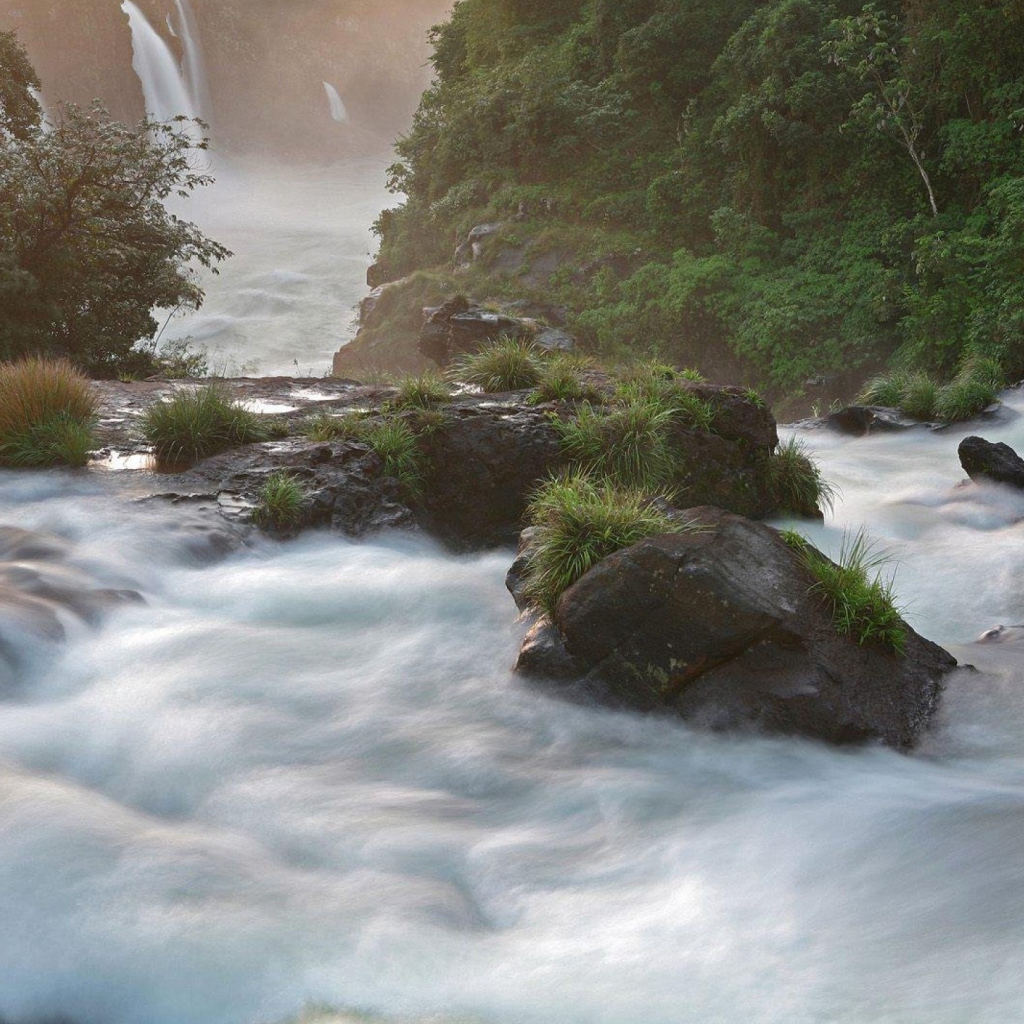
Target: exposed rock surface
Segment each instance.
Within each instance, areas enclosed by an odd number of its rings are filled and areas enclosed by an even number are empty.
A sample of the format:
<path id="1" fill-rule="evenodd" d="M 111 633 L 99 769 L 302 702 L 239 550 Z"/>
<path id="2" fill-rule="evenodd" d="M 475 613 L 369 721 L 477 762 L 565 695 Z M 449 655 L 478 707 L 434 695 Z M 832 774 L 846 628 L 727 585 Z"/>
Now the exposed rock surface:
<path id="1" fill-rule="evenodd" d="M 978 436 L 968 436 L 959 444 L 958 453 L 962 467 L 971 479 L 977 481 L 990 481 L 1008 484 L 1015 487 L 1024 489 L 1024 462 L 1010 446 L 1002 442 L 992 443 Z"/>
<path id="2" fill-rule="evenodd" d="M 523 644 L 517 670 L 548 681 L 566 696 L 624 708 L 675 713 L 711 729 L 749 726 L 840 743 L 876 739 L 900 749 L 915 744 L 937 707 L 944 675 L 957 665 L 953 657 L 906 626 L 906 652 L 901 656 L 870 642 L 860 645 L 832 628 L 831 611 L 813 589 L 813 578 L 776 530 L 718 509 L 687 509 L 698 530 L 650 538 L 604 559 L 561 596 L 552 619 L 539 618 Z"/>
<path id="3" fill-rule="evenodd" d="M 921 425 L 919 422 L 902 415 L 898 409 L 878 406 L 849 405 L 824 417 L 823 421 L 825 425 L 841 433 L 857 436 L 863 436 L 871 433 L 898 431 Z"/>
<path id="4" fill-rule="evenodd" d="M 416 495 L 385 473 L 382 459 L 362 440 L 312 441 L 300 433 L 299 422 L 312 412 L 376 414 L 395 393 L 394 389 L 335 380 L 243 379 L 219 381 L 219 386 L 231 397 L 270 411 L 286 422 L 290 437 L 239 447 L 209 458 L 186 470 L 163 474 L 142 453 L 129 458 L 138 487 L 150 483 L 150 493 L 208 515 L 213 521 L 244 526 L 269 474 L 285 469 L 308 492 L 303 525 L 321 525 L 353 536 L 391 527 L 424 529 L 455 548 L 466 550 L 513 544 L 524 526 L 524 510 L 536 485 L 567 464 L 555 420 L 573 415 L 572 403 L 528 404 L 526 392 L 497 395 L 461 395 L 434 411 L 439 420 L 418 438 L 423 460 L 423 484 Z M 690 390 L 715 407 L 714 432 L 679 427 L 673 439 L 679 465 L 681 492 L 687 504 L 715 504 L 746 515 L 763 516 L 775 511 L 768 479 L 768 461 L 778 439 L 771 412 L 738 389 L 693 384 Z M 148 405 L 193 382 L 98 383 L 107 461 L 139 445 L 132 425 Z M 595 387 L 611 391 L 607 378 L 594 374 Z M 419 413 L 398 414 L 418 430 Z M 209 538 L 219 544 L 216 529 Z M 200 548 L 207 539 L 196 535 Z"/>

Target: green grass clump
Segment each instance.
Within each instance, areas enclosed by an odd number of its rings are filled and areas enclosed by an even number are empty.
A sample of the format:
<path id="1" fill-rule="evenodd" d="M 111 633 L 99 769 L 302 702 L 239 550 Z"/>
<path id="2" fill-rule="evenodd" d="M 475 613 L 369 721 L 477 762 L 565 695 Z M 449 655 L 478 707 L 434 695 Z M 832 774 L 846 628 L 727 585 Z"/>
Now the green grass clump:
<path id="1" fill-rule="evenodd" d="M 667 490 L 676 474 L 676 462 L 671 443 L 672 410 L 653 400 L 638 398 L 620 405 L 599 409 L 588 403 L 581 406 L 573 420 L 556 422 L 564 452 L 584 473 L 608 478 L 620 486 L 654 492 Z"/>
<path id="2" fill-rule="evenodd" d="M 401 420 L 393 418 L 387 418 L 366 428 L 362 437 L 382 460 L 384 475 L 396 478 L 402 486 L 414 494 L 419 494 L 424 474 L 424 455 L 419 445 L 417 436 L 410 426 Z"/>
<path id="3" fill-rule="evenodd" d="M 881 569 L 889 561 L 885 556 L 875 554 L 862 530 L 852 538 L 845 534 L 837 563 L 817 552 L 800 534 L 789 532 L 782 536 L 796 550 L 805 566 L 816 580 L 811 590 L 821 595 L 831 608 L 833 626 L 839 634 L 851 636 L 858 644 L 875 643 L 900 655 L 905 651 L 907 633 L 894 599 L 892 575 L 884 579 Z"/>
<path id="4" fill-rule="evenodd" d="M 940 391 L 935 381 L 925 373 L 916 373 L 905 376 L 902 395 L 898 404 L 900 411 L 911 418 L 926 421 L 933 419 L 937 412 L 937 401 Z"/>
<path id="5" fill-rule="evenodd" d="M 174 463 L 190 462 L 204 458 L 234 446 L 266 440 L 269 433 L 258 415 L 230 399 L 220 387 L 213 385 L 207 387 L 179 391 L 171 399 L 155 403 L 143 414 L 141 426 L 144 437 L 152 445 L 158 460 Z"/>
<path id="6" fill-rule="evenodd" d="M 481 388 L 484 393 L 499 393 L 535 387 L 543 377 L 540 359 L 535 349 L 529 342 L 506 338 L 486 345 L 477 352 L 464 357 L 455 364 L 451 375 L 457 380 L 469 385 Z"/>
<path id="7" fill-rule="evenodd" d="M 565 354 L 558 354 L 542 363 L 541 376 L 529 399 L 530 404 L 537 404 L 547 401 L 579 401 L 600 402 L 602 396 L 599 389 L 585 379 L 584 370 L 577 359 Z"/>
<path id="8" fill-rule="evenodd" d="M 96 412 L 96 400 L 88 380 L 67 361 L 32 358 L 14 363 L 0 363 L 0 463 L 13 466 L 84 465 L 95 443 L 92 431 Z"/>
<path id="9" fill-rule="evenodd" d="M 359 439 L 365 431 L 366 422 L 359 413 L 348 413 L 338 417 L 322 410 L 304 419 L 301 426 L 301 433 L 311 440 L 317 442 L 326 442 L 342 439 Z"/>
<path id="10" fill-rule="evenodd" d="M 779 445 L 769 461 L 769 484 L 777 511 L 800 516 L 814 516 L 832 509 L 836 497 L 834 487 L 822 477 L 819 467 L 808 455 L 805 444 L 796 438 L 791 438 L 788 442 Z"/>
<path id="11" fill-rule="evenodd" d="M 451 388 L 445 380 L 433 373 L 426 373 L 419 376 L 404 376 L 396 382 L 398 393 L 388 402 L 391 408 L 404 410 L 415 409 L 428 409 L 451 401 Z"/>
<path id="12" fill-rule="evenodd" d="M 966 361 L 951 382 L 939 389 L 936 404 L 937 417 L 946 422 L 956 422 L 972 418 L 989 406 L 998 401 L 998 392 L 1005 382 L 1002 370 L 997 362 L 987 357 L 975 356 Z"/>
<path id="13" fill-rule="evenodd" d="M 712 429 L 715 416 L 714 406 L 694 393 L 681 381 L 685 379 L 680 375 L 667 376 L 666 372 L 672 369 L 655 364 L 648 372 L 636 370 L 620 380 L 615 389 L 615 400 L 628 405 L 638 401 L 654 403 L 670 411 L 679 424 L 706 432 Z"/>
<path id="14" fill-rule="evenodd" d="M 857 397 L 857 401 L 863 404 L 895 408 L 900 408 L 906 391 L 910 375 L 903 371 L 893 371 L 870 378 L 866 383 Z"/>
<path id="15" fill-rule="evenodd" d="M 538 529 L 538 544 L 527 569 L 527 595 L 550 614 L 561 594 L 603 558 L 648 536 L 685 529 L 685 525 L 672 520 L 663 512 L 649 504 L 642 493 L 633 489 L 617 487 L 609 481 L 596 482 L 586 475 L 579 473 L 550 481 L 539 488 L 528 507 L 528 518 Z"/>
<path id="16" fill-rule="evenodd" d="M 253 521 L 261 527 L 282 530 L 292 529 L 302 522 L 306 492 L 296 479 L 285 471 L 276 471 L 269 475 L 260 491 L 257 505 L 252 514 Z"/>

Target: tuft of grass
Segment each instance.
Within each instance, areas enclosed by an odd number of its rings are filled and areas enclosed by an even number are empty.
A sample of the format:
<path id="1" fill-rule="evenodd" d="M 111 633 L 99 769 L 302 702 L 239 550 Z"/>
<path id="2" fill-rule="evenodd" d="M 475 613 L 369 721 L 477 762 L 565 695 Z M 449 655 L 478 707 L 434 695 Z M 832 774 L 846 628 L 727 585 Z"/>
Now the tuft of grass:
<path id="1" fill-rule="evenodd" d="M 597 409 L 589 403 L 581 405 L 572 421 L 556 421 L 564 453 L 585 473 L 605 477 L 622 486 L 653 492 L 663 491 L 669 487 L 676 474 L 676 464 L 670 440 L 673 411 L 654 400 L 638 398 L 608 409 Z"/>
<path id="2" fill-rule="evenodd" d="M 562 593 L 602 559 L 649 536 L 686 529 L 688 525 L 671 519 L 662 511 L 651 505 L 639 490 L 618 487 L 608 480 L 597 482 L 585 474 L 577 473 L 550 480 L 536 491 L 528 507 L 528 517 L 537 530 L 537 546 L 527 568 L 526 592 L 540 607 L 551 613 Z"/>
<path id="3" fill-rule="evenodd" d="M 685 368 L 680 371 L 678 375 L 680 379 L 696 383 L 706 383 L 706 379 L 698 369 L 694 368 Z"/>
<path id="4" fill-rule="evenodd" d="M 857 401 L 863 404 L 895 408 L 900 408 L 906 391 L 910 375 L 904 371 L 890 371 L 871 378 L 867 381 L 857 397 Z"/>
<path id="5" fill-rule="evenodd" d="M 302 522 L 306 492 L 295 478 L 285 471 L 275 471 L 267 477 L 260 491 L 257 505 L 252 514 L 253 521 L 261 527 L 282 530 L 293 529 Z"/>
<path id="6" fill-rule="evenodd" d="M 303 420 L 301 427 L 301 433 L 312 441 L 319 442 L 327 442 L 340 439 L 359 439 L 365 433 L 366 421 L 357 413 L 349 413 L 336 417 L 323 409 Z"/>
<path id="7" fill-rule="evenodd" d="M 881 570 L 889 561 L 886 556 L 877 554 L 861 529 L 855 536 L 845 533 L 837 563 L 815 550 L 801 535 L 791 532 L 782 536 L 793 547 L 815 580 L 811 591 L 821 595 L 831 608 L 833 626 L 840 635 L 850 635 L 858 644 L 875 643 L 897 654 L 905 652 L 907 633 L 895 602 L 892 574 L 885 578 Z"/>
<path id="8" fill-rule="evenodd" d="M 196 461 L 234 446 L 267 440 L 268 431 L 258 415 L 230 399 L 217 384 L 205 387 L 177 392 L 171 399 L 155 403 L 143 414 L 141 426 L 144 437 L 151 444 L 158 459 L 165 462 L 180 463 Z"/>
<path id="9" fill-rule="evenodd" d="M 394 418 L 386 418 L 364 429 L 362 437 L 383 461 L 383 474 L 396 478 L 402 486 L 414 495 L 420 492 L 424 473 L 424 455 L 419 446 L 416 433 L 404 421 Z"/>
<path id="10" fill-rule="evenodd" d="M 291 435 L 293 428 L 291 421 L 282 416 L 272 416 L 263 420 L 263 424 L 268 438 L 273 439 L 284 439 Z"/>
<path id="11" fill-rule="evenodd" d="M 819 467 L 808 454 L 804 443 L 794 437 L 784 444 L 780 444 L 770 459 L 768 467 L 768 480 L 777 511 L 800 516 L 815 516 L 832 510 L 836 495 L 835 488 L 822 477 Z"/>
<path id="12" fill-rule="evenodd" d="M 421 437 L 430 437 L 443 430 L 448 423 L 448 418 L 442 410 L 434 408 L 416 410 L 414 417 L 414 429 L 416 434 Z"/>
<path id="13" fill-rule="evenodd" d="M 528 400 L 532 405 L 554 400 L 600 402 L 602 395 L 597 387 L 585 380 L 579 361 L 567 355 L 559 354 L 545 361 L 542 365 L 540 379 Z"/>
<path id="14" fill-rule="evenodd" d="M 456 380 L 479 388 L 486 393 L 499 393 L 534 387 L 540 382 L 542 375 L 540 359 L 532 345 L 526 341 L 506 338 L 486 345 L 477 352 L 464 357 L 455 364 L 451 374 Z"/>
<path id="15" fill-rule="evenodd" d="M 452 396 L 451 389 L 447 382 L 437 374 L 427 373 L 418 376 L 404 376 L 396 382 L 398 393 L 388 402 L 391 408 L 404 410 L 417 409 L 428 409 L 451 401 Z"/>
<path id="16" fill-rule="evenodd" d="M 706 432 L 712 429 L 716 410 L 711 403 L 700 398 L 674 377 L 669 378 L 656 372 L 646 373 L 634 372 L 619 382 L 615 389 L 615 400 L 628 405 L 637 402 L 652 402 L 670 411 L 679 424 Z"/>
<path id="17" fill-rule="evenodd" d="M 12 363 L 0 363 L 0 464 L 20 466 L 68 465 L 81 466 L 86 463 L 89 451 L 94 447 L 93 428 L 96 410 L 95 396 L 87 379 L 67 361 L 41 358 L 31 358 Z"/>
<path id="18" fill-rule="evenodd" d="M 912 418 L 925 421 L 935 418 L 939 387 L 926 373 L 916 373 L 905 376 L 904 381 L 903 392 L 898 405 L 901 412 Z"/>
<path id="19" fill-rule="evenodd" d="M 952 381 L 939 389 L 936 404 L 936 415 L 945 422 L 956 422 L 972 418 L 989 406 L 998 401 L 998 392 L 1005 382 L 1003 371 L 996 361 L 984 356 L 974 356 L 965 361 Z"/>

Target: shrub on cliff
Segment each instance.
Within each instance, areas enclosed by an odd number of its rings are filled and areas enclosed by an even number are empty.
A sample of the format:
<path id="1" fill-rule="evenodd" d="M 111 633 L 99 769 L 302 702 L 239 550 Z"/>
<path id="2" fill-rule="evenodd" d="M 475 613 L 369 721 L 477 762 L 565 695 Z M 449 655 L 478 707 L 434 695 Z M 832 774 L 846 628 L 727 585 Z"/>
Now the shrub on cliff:
<path id="1" fill-rule="evenodd" d="M 142 416 L 141 431 L 160 460 L 174 463 L 196 461 L 236 445 L 261 441 L 267 439 L 267 431 L 256 414 L 229 399 L 217 385 L 179 391 L 170 399 L 153 404 Z"/>
<path id="2" fill-rule="evenodd" d="M 92 430 L 96 407 L 95 397 L 88 381 L 66 361 L 33 358 L 13 363 L 0 363 L 0 463 L 15 466 L 36 466 L 62 464 L 80 466 L 86 463 L 89 450 L 95 445 Z"/>

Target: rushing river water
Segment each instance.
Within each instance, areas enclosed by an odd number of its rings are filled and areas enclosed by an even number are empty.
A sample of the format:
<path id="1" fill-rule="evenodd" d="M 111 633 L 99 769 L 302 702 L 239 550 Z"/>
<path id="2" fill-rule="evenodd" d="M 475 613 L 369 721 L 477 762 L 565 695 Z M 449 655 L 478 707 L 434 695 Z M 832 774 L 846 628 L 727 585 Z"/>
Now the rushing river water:
<path id="1" fill-rule="evenodd" d="M 671 722 L 565 705 L 532 690 L 509 674 L 520 634 L 502 581 L 509 552 L 452 558 L 424 540 L 394 535 L 359 544 L 323 534 L 252 548 L 204 568 L 164 520 L 117 492 L 108 474 L 0 474 L 0 521 L 59 532 L 73 543 L 76 561 L 104 585 L 138 587 L 148 603 L 119 610 L 96 632 L 77 627 L 57 654 L 39 655 L 19 689 L 0 704 L 0 1019 L 18 1023 L 67 1017 L 79 1024 L 251 1024 L 288 1019 L 311 1000 L 388 1015 L 506 1024 L 1019 1022 L 1024 1006 L 1024 678 L 999 646 L 966 650 L 979 659 L 1003 652 L 991 674 L 955 677 L 933 734 L 912 757 L 874 748 L 841 751 L 794 739 L 708 736 Z M 958 488 L 957 432 L 915 432 L 853 440 L 815 431 L 806 436 L 842 493 L 834 519 L 814 536 L 832 545 L 861 523 L 899 558 L 897 588 L 917 628 L 943 643 L 963 642 L 994 622 L 1024 623 L 1024 499 L 995 488 Z M 1006 419 L 981 431 L 1024 447 L 1022 395 L 1009 395 Z"/>

